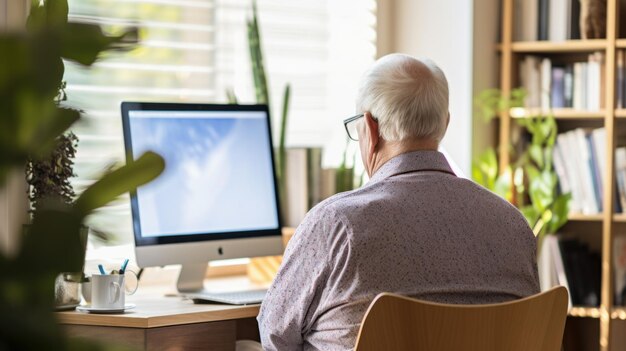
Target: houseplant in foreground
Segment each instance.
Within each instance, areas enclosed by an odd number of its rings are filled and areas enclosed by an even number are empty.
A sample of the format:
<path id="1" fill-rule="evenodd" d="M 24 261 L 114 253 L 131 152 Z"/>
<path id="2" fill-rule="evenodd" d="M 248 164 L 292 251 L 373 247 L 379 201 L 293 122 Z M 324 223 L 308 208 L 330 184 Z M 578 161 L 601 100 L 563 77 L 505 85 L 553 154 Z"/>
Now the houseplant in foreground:
<path id="1" fill-rule="evenodd" d="M 38 208 L 43 207 L 48 199 L 53 198 L 67 205 L 71 205 L 75 197 L 75 193 L 69 179 L 75 175 L 73 169 L 78 139 L 71 131 L 58 136 L 54 146 L 49 154 L 45 157 L 31 158 L 27 161 L 25 174 L 28 187 L 27 193 L 30 205 L 30 213 L 34 218 Z M 64 272 L 58 275 L 55 284 L 55 305 L 57 309 L 72 308 L 80 302 L 78 287 L 82 276 L 82 270 L 75 272 Z M 84 253 L 86 246 L 89 228 L 82 226 L 79 237 Z M 24 234 L 28 235 L 27 225 Z M 63 254 L 61 251 L 56 254 Z"/>
<path id="2" fill-rule="evenodd" d="M 55 277 L 61 272 L 77 272 L 83 268 L 84 248 L 78 236 L 86 216 L 124 193 L 150 181 L 159 175 L 164 168 L 163 158 L 148 151 L 134 162 L 109 173 L 83 192 L 75 201 L 69 204 L 55 195 L 38 204 L 33 214 L 33 222 L 14 256 L 0 255 L 0 325 L 0 349 L 52 349 L 56 350 L 105 349 L 103 345 L 88 345 L 83 341 L 67 339 L 61 332 L 53 314 Z M 44 158 L 49 155 L 58 139 L 80 116 L 79 111 L 61 107 L 55 102 L 63 77 L 63 58 L 88 66 L 92 64 L 103 50 L 120 47 L 134 32 L 115 37 L 104 35 L 98 26 L 82 23 L 68 23 L 68 11 L 67 0 L 32 1 L 26 31 L 0 34 L 0 50 L 3 60 L 0 70 L 0 130 L 0 186 L 4 186 L 7 173 L 15 168 L 23 167 L 29 158 Z"/>

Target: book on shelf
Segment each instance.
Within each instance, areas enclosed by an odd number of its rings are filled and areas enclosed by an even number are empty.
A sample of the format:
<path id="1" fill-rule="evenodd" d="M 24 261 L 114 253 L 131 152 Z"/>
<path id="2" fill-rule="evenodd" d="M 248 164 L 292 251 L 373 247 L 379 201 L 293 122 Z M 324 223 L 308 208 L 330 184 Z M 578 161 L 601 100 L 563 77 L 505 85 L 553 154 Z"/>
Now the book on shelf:
<path id="1" fill-rule="evenodd" d="M 593 168 L 598 166 L 592 163 L 591 151 L 589 148 L 587 141 L 587 135 L 588 131 L 582 128 L 578 128 L 573 131 L 566 134 L 571 137 L 570 142 L 575 146 L 572 150 L 576 152 L 575 164 L 579 173 L 582 187 L 583 205 L 583 213 L 594 214 L 600 213 L 600 205 L 597 194 L 595 193 L 594 182 L 599 180 L 594 180 L 594 175 Z"/>
<path id="2" fill-rule="evenodd" d="M 556 144 L 553 150 L 554 167 L 557 174 L 560 189 L 561 193 L 566 193 L 571 192 L 570 213 L 582 213 L 583 203 L 582 189 L 580 185 L 579 174 L 574 159 L 570 154 L 570 150 L 574 150 L 570 145 L 570 138 L 567 138 L 565 133 L 562 133 L 557 136 Z"/>
<path id="3" fill-rule="evenodd" d="M 567 24 L 567 29 L 566 38 L 572 40 L 581 39 L 580 26 L 581 5 L 580 0 L 571 0 L 568 5 Z"/>
<path id="4" fill-rule="evenodd" d="M 625 50 L 617 50 L 616 65 L 616 106 L 618 109 L 622 109 L 626 108 L 626 79 L 625 81 L 626 73 L 626 55 Z"/>
<path id="5" fill-rule="evenodd" d="M 549 12 L 550 8 L 548 0 L 538 0 L 538 9 L 537 7 L 538 13 L 537 32 L 537 36 L 536 40 L 548 40 L 549 32 L 549 17 L 550 19 Z M 522 18 L 517 19 L 524 22 L 529 20 Z M 531 37 L 525 40 L 533 40 Z M 529 24 L 532 25 L 532 23 Z"/>
<path id="6" fill-rule="evenodd" d="M 572 108 L 577 110 L 598 111 L 603 108 L 605 87 L 604 80 L 605 61 L 603 52 L 596 52 L 589 55 L 586 62 L 572 62 L 554 63 L 551 58 L 528 55 L 519 62 L 519 72 L 521 85 L 527 93 L 525 106 L 529 108 L 538 108 L 547 112 L 552 108 Z"/>
<path id="7" fill-rule="evenodd" d="M 522 85 L 526 91 L 527 94 L 526 99 L 526 105 L 529 107 L 538 107 L 541 103 L 541 85 L 540 62 L 540 58 L 536 56 L 526 56 L 520 63 L 520 77 Z"/>
<path id="8" fill-rule="evenodd" d="M 552 78 L 552 64 L 550 58 L 543 58 L 541 61 L 541 67 L 540 75 L 541 81 L 541 94 L 540 92 L 541 100 L 541 109 L 545 111 L 549 110 L 551 106 L 551 102 Z"/>
<path id="9" fill-rule="evenodd" d="M 564 70 L 563 85 L 563 95 L 564 107 L 573 107 L 574 82 L 573 65 L 566 65 Z"/>
<path id="10" fill-rule="evenodd" d="M 516 0 L 514 5 L 516 13 L 520 13 L 523 20 L 513 22 L 516 24 L 515 32 L 517 36 L 516 40 L 529 41 L 536 40 L 538 31 L 538 25 L 537 27 L 539 13 L 538 12 L 539 1 Z"/>
<path id="11" fill-rule="evenodd" d="M 570 214 L 581 214 L 590 215 L 602 213 L 603 209 L 604 190 L 604 184 L 606 177 L 606 128 L 588 129 L 580 128 L 558 134 L 553 152 L 553 162 L 558 182 L 560 193 L 571 193 Z M 616 148 L 615 155 L 615 180 L 614 213 L 621 213 L 626 204 L 626 147 Z"/>
<path id="12" fill-rule="evenodd" d="M 597 204 L 597 208 L 598 212 L 603 212 L 603 186 L 602 186 L 604 179 L 601 170 L 602 166 L 600 164 L 599 159 L 601 156 L 597 149 L 596 150 L 597 146 L 593 139 L 592 133 L 588 133 L 585 137 L 587 142 L 588 156 L 588 165 L 591 172 L 591 178 L 593 189 L 594 199 Z M 604 147 L 601 148 L 603 151 Z"/>
<path id="13" fill-rule="evenodd" d="M 602 82 L 603 81 L 604 61 L 602 53 L 597 52 L 589 55 L 587 65 L 587 84 L 586 88 L 587 98 L 587 105 L 585 109 L 593 111 L 598 111 L 603 104 L 603 100 L 604 90 Z"/>
<path id="14" fill-rule="evenodd" d="M 566 106 L 565 78 L 565 74 L 566 70 L 565 67 L 553 67 L 551 70 L 552 77 L 551 82 L 550 97 L 551 95 L 550 101 L 548 101 L 552 108 L 565 108 Z"/>
<path id="15" fill-rule="evenodd" d="M 600 128 L 591 130 L 580 128 L 557 134 L 555 146 L 553 150 L 554 167 L 557 177 L 561 193 L 571 193 L 572 198 L 570 206 L 570 213 L 580 213 L 588 215 L 601 213 L 603 209 L 603 184 L 606 172 L 606 129 Z M 620 206 L 615 209 L 620 210 L 624 206 Z"/>
<path id="16" fill-rule="evenodd" d="M 514 23 L 514 40 L 519 41 L 533 41 L 540 40 L 561 41 L 577 39 L 581 38 L 580 22 L 581 16 L 581 7 L 580 0 L 515 0 L 514 7 L 514 12 L 515 16 Z"/>
<path id="17" fill-rule="evenodd" d="M 572 0 L 548 0 L 549 11 L 548 34 L 548 40 L 555 42 L 565 41 L 567 38 L 568 21 L 567 19 L 569 6 Z M 532 0 L 528 1 L 532 3 Z"/>
<path id="18" fill-rule="evenodd" d="M 626 236 L 620 235 L 616 235 L 613 239 L 613 264 L 614 272 L 613 270 L 614 278 L 613 282 L 614 294 L 614 304 L 617 306 L 624 306 L 626 302 Z"/>
<path id="19" fill-rule="evenodd" d="M 615 156 L 615 161 L 616 179 L 618 192 L 618 196 L 620 204 L 622 208 L 626 208 L 626 147 L 620 147 L 616 149 Z"/>
<path id="20" fill-rule="evenodd" d="M 563 262 L 558 244 L 557 235 L 546 235 L 543 239 L 539 252 L 538 259 L 538 267 L 541 290 L 545 291 L 555 286 L 564 286 L 569 291 L 570 289 L 563 265 Z M 571 306 L 571 299 L 570 301 L 570 308 Z"/>
<path id="21" fill-rule="evenodd" d="M 554 286 L 560 285 L 566 287 L 569 293 L 569 306 L 581 306 L 596 307 L 600 305 L 601 271 L 601 260 L 599 254 L 590 250 L 588 246 L 573 238 L 568 238 L 557 234 L 545 236 L 540 249 L 538 260 L 539 276 L 542 291 L 547 290 Z"/>
<path id="22" fill-rule="evenodd" d="M 616 235 L 613 240 L 614 280 L 614 305 L 623 306 L 626 304 L 626 236 L 622 235 Z"/>

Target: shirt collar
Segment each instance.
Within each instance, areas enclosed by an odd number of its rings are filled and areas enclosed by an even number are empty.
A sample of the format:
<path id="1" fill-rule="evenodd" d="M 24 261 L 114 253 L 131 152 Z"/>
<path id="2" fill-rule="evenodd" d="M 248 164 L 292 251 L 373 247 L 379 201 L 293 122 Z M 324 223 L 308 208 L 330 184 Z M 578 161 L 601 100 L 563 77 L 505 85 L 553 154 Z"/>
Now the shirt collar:
<path id="1" fill-rule="evenodd" d="M 426 150 L 422 151 L 415 151 L 401 154 L 396 156 L 389 160 L 378 169 L 368 183 L 374 183 L 392 176 L 404 173 L 422 171 L 435 171 L 447 173 L 456 176 L 445 157 L 442 153 L 432 150 Z"/>

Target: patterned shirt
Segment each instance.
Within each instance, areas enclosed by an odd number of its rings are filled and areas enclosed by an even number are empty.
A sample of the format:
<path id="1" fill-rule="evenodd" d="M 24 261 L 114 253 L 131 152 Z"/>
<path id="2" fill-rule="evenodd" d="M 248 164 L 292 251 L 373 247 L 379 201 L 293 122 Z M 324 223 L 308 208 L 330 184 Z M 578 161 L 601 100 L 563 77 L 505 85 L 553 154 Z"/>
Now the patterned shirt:
<path id="1" fill-rule="evenodd" d="M 435 302 L 471 304 L 500 302 L 524 297 L 540 292 L 536 262 L 536 239 L 521 213 L 508 202 L 471 181 L 455 176 L 444 156 L 436 151 L 416 151 L 396 156 L 383 165 L 366 185 L 359 189 L 336 195 L 324 201 L 311 210 L 296 231 L 285 253 L 282 265 L 262 305 L 258 319 L 263 348 L 267 350 L 352 350 L 363 316 L 374 297 L 381 292 L 390 292 Z"/>

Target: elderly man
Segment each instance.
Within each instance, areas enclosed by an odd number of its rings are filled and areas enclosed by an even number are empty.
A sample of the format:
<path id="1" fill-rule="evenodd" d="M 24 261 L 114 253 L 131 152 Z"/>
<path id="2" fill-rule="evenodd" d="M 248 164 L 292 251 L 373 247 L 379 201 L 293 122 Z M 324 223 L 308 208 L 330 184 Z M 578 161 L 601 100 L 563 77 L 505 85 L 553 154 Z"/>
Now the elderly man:
<path id="1" fill-rule="evenodd" d="M 493 303 L 516 299 L 539 292 L 536 262 L 536 240 L 526 221 L 519 211 L 504 200 L 469 180 L 456 177 L 445 158 L 437 149 L 449 123 L 447 82 L 443 72 L 431 60 L 420 60 L 406 55 L 392 54 L 379 59 L 364 77 L 358 94 L 357 115 L 344 121 L 350 138 L 359 142 L 362 159 L 371 180 L 362 188 L 333 196 L 312 209 L 298 228 L 287 249 L 279 272 L 264 301 L 258 318 L 263 348 L 267 350 L 353 350 L 360 324 L 366 310 L 375 296 L 382 292 L 391 292 L 426 300 L 449 303 Z"/>

